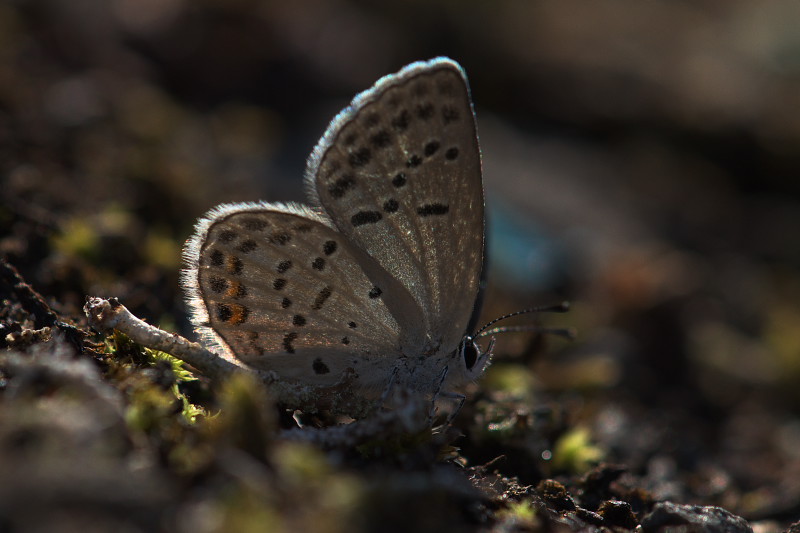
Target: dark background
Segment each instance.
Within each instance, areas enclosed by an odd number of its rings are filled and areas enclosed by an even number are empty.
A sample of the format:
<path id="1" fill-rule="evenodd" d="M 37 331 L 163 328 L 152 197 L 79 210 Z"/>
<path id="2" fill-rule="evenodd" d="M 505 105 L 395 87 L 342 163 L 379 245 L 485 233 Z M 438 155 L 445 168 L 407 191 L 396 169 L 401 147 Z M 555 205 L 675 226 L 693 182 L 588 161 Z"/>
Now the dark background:
<path id="1" fill-rule="evenodd" d="M 150 322 L 190 335 L 178 282 L 181 248 L 196 219 L 219 202 L 303 200 L 302 177 L 307 156 L 331 118 L 358 92 L 412 61 L 446 55 L 460 62 L 469 76 L 478 119 L 488 207 L 491 275 L 483 321 L 534 304 L 571 300 L 571 313 L 542 319 L 549 325 L 576 327 L 578 340 L 507 335 L 498 340 L 498 362 L 523 362 L 537 380 L 535 402 L 554 402 L 574 425 L 587 427 L 608 458 L 647 476 L 657 470 L 672 482 L 648 486 L 658 497 L 722 505 L 753 520 L 800 518 L 800 62 L 800 5 L 792 1 L 513 2 L 410 1 L 379 4 L 350 1 L 275 2 L 204 0 L 14 0 L 0 4 L 0 251 L 63 318 L 81 323 L 84 295 L 116 296 Z"/>

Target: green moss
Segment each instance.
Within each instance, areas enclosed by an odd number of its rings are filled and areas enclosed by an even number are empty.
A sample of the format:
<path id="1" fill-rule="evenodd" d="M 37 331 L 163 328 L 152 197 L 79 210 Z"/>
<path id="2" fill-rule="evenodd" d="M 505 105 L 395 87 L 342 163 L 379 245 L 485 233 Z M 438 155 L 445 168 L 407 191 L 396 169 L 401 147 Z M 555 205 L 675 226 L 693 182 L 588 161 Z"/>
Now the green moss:
<path id="1" fill-rule="evenodd" d="M 144 385 L 130 391 L 128 408 L 125 413 L 125 418 L 128 426 L 135 430 L 146 433 L 151 433 L 159 427 L 164 420 L 170 417 L 176 410 L 176 399 L 170 392 L 162 390 L 157 387 Z"/>
<path id="2" fill-rule="evenodd" d="M 601 461 L 604 455 L 603 450 L 591 443 L 590 432 L 585 428 L 578 427 L 571 430 L 560 437 L 553 447 L 553 466 L 557 469 L 578 474 L 584 473 Z"/>
<path id="3" fill-rule="evenodd" d="M 180 265 L 181 249 L 181 244 L 169 236 L 165 233 L 157 231 L 152 231 L 147 234 L 144 244 L 145 255 L 147 260 L 151 263 L 165 269 L 172 270 L 176 269 Z"/>
<path id="4" fill-rule="evenodd" d="M 167 353 L 142 347 L 134 343 L 126 335 L 116 332 L 107 341 L 108 352 L 117 363 L 122 365 L 123 373 L 131 371 L 135 365 L 168 368 L 172 376 L 171 382 L 166 389 L 155 382 L 142 383 L 134 388 L 132 399 L 128 414 L 129 422 L 142 428 L 148 425 L 147 420 L 153 416 L 163 416 L 178 410 L 185 421 L 193 425 L 199 417 L 208 417 L 208 412 L 200 406 L 193 404 L 181 390 L 180 385 L 199 379 L 184 367 L 183 362 Z M 117 371 L 121 367 L 115 366 Z"/>
<path id="5" fill-rule="evenodd" d="M 277 425 L 275 408 L 263 385 L 250 375 L 239 373 L 232 376 L 222 385 L 218 398 L 220 405 L 219 415 L 207 421 L 206 426 L 213 441 L 219 446 L 231 447 L 242 451 L 262 462 L 268 462 L 267 454 L 272 444 Z"/>
<path id="6" fill-rule="evenodd" d="M 100 254 L 100 237 L 93 223 L 85 217 L 78 216 L 66 221 L 60 233 L 53 237 L 52 245 L 56 250 L 65 255 L 73 257 L 80 257 L 89 260 L 93 260 L 98 258 Z"/>
<path id="7" fill-rule="evenodd" d="M 282 477 L 293 484 L 306 484 L 310 482 L 317 482 L 331 474 L 332 470 L 324 455 L 318 450 L 310 446 L 298 443 L 292 443 L 278 447 L 275 451 L 274 458 Z"/>
<path id="8" fill-rule="evenodd" d="M 530 370 L 523 366 L 516 364 L 500 363 L 491 365 L 482 381 L 483 386 L 488 389 L 503 393 L 511 397 L 519 399 L 529 399 L 532 397 L 536 382 L 534 377 Z"/>
<path id="9" fill-rule="evenodd" d="M 303 529 L 310 530 L 347 531 L 346 524 L 351 523 L 359 507 L 364 501 L 365 493 L 362 481 L 356 477 L 333 467 L 323 453 L 317 449 L 300 443 L 284 442 L 274 448 L 272 459 L 283 492 L 301 497 L 293 497 L 291 501 L 302 502 L 300 507 L 307 507 L 306 512 L 300 513 L 312 521 Z M 333 521 L 328 522 L 326 517 Z"/>
<path id="10" fill-rule="evenodd" d="M 768 348 L 767 353 L 773 355 L 780 370 L 780 374 L 784 380 L 795 383 L 800 375 L 800 329 L 796 328 L 800 320 L 800 308 L 793 302 L 781 302 L 770 307 L 766 319 L 764 340 Z"/>
<path id="11" fill-rule="evenodd" d="M 536 510 L 533 506 L 531 500 L 523 500 L 511 503 L 505 508 L 497 512 L 496 517 L 498 521 L 503 523 L 507 526 L 506 530 L 515 530 L 524 526 L 528 527 L 533 526 L 536 518 Z"/>

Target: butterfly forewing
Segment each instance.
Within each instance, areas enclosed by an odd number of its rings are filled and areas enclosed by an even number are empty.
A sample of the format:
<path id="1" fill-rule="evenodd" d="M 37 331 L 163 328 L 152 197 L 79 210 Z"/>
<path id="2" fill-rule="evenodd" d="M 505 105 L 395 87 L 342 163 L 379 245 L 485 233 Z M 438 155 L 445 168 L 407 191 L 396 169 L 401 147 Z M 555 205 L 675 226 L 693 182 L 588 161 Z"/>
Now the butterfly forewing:
<path id="1" fill-rule="evenodd" d="M 480 157 L 475 122 L 466 79 L 460 67 L 450 60 L 439 59 L 428 62 L 412 64 L 395 75 L 383 78 L 371 89 L 360 95 L 333 122 L 312 155 L 306 179 L 310 189 L 338 229 L 361 248 L 405 287 L 423 312 L 428 337 L 424 351 L 453 350 L 463 335 L 476 298 L 483 257 L 484 208 Z M 414 317 L 402 315 L 394 317 L 400 322 L 413 321 Z"/>
<path id="2" fill-rule="evenodd" d="M 335 382 L 347 367 L 358 369 L 358 364 L 378 357 L 391 362 L 402 351 L 401 338 L 421 337 L 421 331 L 403 331 L 393 315 L 414 314 L 415 303 L 403 288 L 362 252 L 310 210 L 275 204 L 226 206 L 203 221 L 198 232 L 198 261 L 195 269 L 188 272 L 194 277 L 198 291 L 192 303 L 196 316 L 204 316 L 207 333 L 232 355 L 254 367 L 277 371 L 284 378 L 300 378 L 312 382 Z M 365 264 L 371 275 L 365 274 Z"/>

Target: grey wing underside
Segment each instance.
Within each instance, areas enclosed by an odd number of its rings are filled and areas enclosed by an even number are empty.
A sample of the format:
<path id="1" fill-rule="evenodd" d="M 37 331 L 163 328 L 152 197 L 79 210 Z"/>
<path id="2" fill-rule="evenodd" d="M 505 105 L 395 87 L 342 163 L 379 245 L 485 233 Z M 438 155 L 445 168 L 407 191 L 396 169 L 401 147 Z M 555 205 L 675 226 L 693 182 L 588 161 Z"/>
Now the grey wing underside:
<path id="1" fill-rule="evenodd" d="M 361 94 L 333 121 L 309 160 L 306 182 L 311 194 L 326 211 L 338 229 L 374 259 L 408 291 L 423 314 L 428 337 L 425 352 L 432 353 L 442 348 L 454 349 L 465 332 L 477 297 L 483 260 L 484 208 L 480 154 L 473 111 L 465 74 L 455 62 L 440 58 L 429 62 L 412 64 L 395 75 L 385 77 L 371 89 Z"/>
<path id="2" fill-rule="evenodd" d="M 207 340 L 218 346 L 226 357 L 235 357 L 254 367 L 276 372 L 283 378 L 311 384 L 333 384 L 348 367 L 359 373 L 359 367 L 394 362 L 402 351 L 416 348 L 402 345 L 404 339 L 420 338 L 422 325 L 407 321 L 401 325 L 394 316 L 419 316 L 416 304 L 404 288 L 362 251 L 350 243 L 321 216 L 302 206 L 275 204 L 233 204 L 216 208 L 201 220 L 185 254 L 189 265 L 183 273 L 195 322 Z M 389 379 L 390 370 L 379 377 Z"/>

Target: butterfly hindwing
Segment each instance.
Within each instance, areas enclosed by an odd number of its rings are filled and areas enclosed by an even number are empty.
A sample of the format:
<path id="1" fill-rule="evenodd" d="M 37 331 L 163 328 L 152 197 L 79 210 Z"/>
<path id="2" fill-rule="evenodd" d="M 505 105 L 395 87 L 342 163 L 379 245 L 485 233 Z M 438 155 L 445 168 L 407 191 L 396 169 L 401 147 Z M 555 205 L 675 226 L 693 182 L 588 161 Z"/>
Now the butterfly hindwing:
<path id="1" fill-rule="evenodd" d="M 321 217 L 303 207 L 275 204 L 236 204 L 219 207 L 200 223 L 195 241 L 198 259 L 194 268 L 187 272 L 186 281 L 196 287 L 191 303 L 207 335 L 227 353 L 254 367 L 277 371 L 282 377 L 320 383 L 335 382 L 344 370 L 376 358 L 392 361 L 401 352 L 400 337 L 420 336 L 420 332 L 403 332 L 393 314 L 413 314 L 414 303 L 403 287 L 377 266 L 369 268 L 370 276 L 363 269 L 372 261 Z"/>

